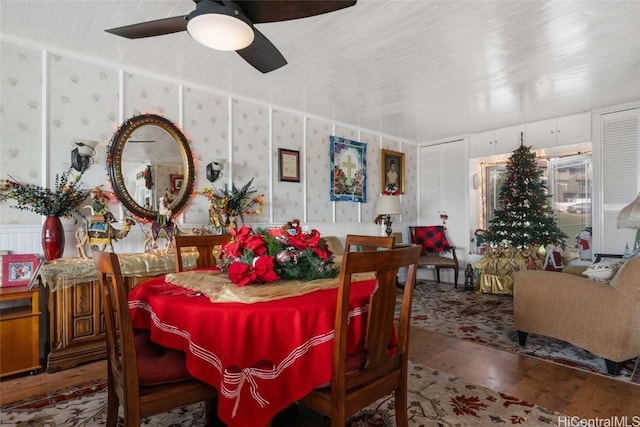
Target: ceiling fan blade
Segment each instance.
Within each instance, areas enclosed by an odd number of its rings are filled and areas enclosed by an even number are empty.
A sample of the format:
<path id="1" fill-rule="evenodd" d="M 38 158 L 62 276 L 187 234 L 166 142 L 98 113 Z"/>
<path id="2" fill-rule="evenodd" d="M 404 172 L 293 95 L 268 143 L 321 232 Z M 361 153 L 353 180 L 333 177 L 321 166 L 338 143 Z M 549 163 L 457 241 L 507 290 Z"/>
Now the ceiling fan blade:
<path id="1" fill-rule="evenodd" d="M 253 43 L 246 48 L 236 51 L 242 58 L 255 68 L 263 73 L 269 72 L 279 68 L 287 64 L 286 60 L 276 47 L 260 32 L 254 27 L 253 28 L 255 34 Z"/>
<path id="2" fill-rule="evenodd" d="M 187 27 L 187 21 L 186 16 L 176 16 L 178 17 L 173 17 L 156 20 L 105 30 L 107 32 L 120 36 L 131 39 L 143 38 L 168 34 L 185 31 Z"/>
<path id="3" fill-rule="evenodd" d="M 272 22 L 291 20 L 318 15 L 335 11 L 355 5 L 358 0 L 334 0 L 330 1 L 318 0 L 235 0 L 235 3 L 241 8 L 243 12 L 254 24 Z"/>

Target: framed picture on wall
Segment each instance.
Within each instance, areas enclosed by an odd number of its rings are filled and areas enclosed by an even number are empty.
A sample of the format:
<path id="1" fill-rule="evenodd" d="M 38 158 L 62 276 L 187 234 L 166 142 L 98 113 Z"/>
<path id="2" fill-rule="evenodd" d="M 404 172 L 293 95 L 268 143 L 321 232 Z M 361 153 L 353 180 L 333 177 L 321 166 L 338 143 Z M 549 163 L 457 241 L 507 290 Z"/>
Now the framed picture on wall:
<path id="1" fill-rule="evenodd" d="M 385 194 L 404 194 L 405 190 L 405 154 L 400 152 L 383 149 L 381 151 L 381 187 Z"/>
<path id="2" fill-rule="evenodd" d="M 13 255 L 2 255 L 2 278 L 1 285 L 2 287 L 25 286 L 30 286 L 35 279 L 42 260 L 37 254 L 15 254 Z"/>
<path id="3" fill-rule="evenodd" d="M 278 151 L 279 177 L 279 181 L 300 182 L 300 166 L 299 151 L 279 148 Z"/>
<path id="4" fill-rule="evenodd" d="M 361 142 L 349 140 L 341 137 L 330 136 L 330 166 L 331 170 L 330 185 L 330 195 L 332 201 L 348 201 L 366 203 L 366 144 Z"/>
<path id="5" fill-rule="evenodd" d="M 180 193 L 179 192 L 182 187 L 184 179 L 184 176 L 181 174 L 170 174 L 171 189 L 171 193 L 174 194 Z"/>

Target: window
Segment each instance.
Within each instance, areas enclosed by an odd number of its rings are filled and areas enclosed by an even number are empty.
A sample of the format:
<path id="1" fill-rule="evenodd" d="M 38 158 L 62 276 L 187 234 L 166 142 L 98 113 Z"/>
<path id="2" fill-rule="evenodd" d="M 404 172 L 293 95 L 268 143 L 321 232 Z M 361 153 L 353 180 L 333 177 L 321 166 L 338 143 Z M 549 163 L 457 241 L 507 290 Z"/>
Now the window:
<path id="1" fill-rule="evenodd" d="M 591 155 L 582 155 L 549 160 L 549 189 L 552 194 L 552 198 L 554 209 L 558 218 L 558 225 L 569 237 L 567 242 L 569 251 L 574 249 L 575 244 L 573 240 L 579 232 L 587 226 L 592 226 L 592 178 L 593 172 Z"/>
<path id="2" fill-rule="evenodd" d="M 591 225 L 592 163 L 590 154 L 548 159 L 539 158 L 538 163 L 543 172 L 542 178 L 552 196 L 553 207 L 558 219 L 558 227 L 567 234 L 567 249 L 572 252 L 576 250 L 574 239 L 583 228 Z M 486 228 L 493 218 L 495 209 L 499 207 L 499 191 L 506 177 L 506 164 L 485 165 L 486 187 L 485 195 L 486 203 L 484 215 Z"/>
<path id="3" fill-rule="evenodd" d="M 488 166 L 486 169 L 486 173 L 487 181 L 486 190 L 487 210 L 485 214 L 486 222 L 485 228 L 488 228 L 489 222 L 495 217 L 495 209 L 500 208 L 499 193 L 500 189 L 506 178 L 506 165 L 500 165 Z"/>

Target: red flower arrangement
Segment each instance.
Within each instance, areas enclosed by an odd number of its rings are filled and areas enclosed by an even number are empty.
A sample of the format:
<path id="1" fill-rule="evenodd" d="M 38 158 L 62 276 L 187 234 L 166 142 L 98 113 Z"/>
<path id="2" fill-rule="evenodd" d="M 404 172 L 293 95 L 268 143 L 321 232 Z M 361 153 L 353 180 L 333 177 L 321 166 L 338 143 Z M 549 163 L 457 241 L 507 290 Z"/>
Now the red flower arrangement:
<path id="1" fill-rule="evenodd" d="M 300 226 L 299 221 L 295 220 L 288 223 L 281 228 L 266 230 L 262 229 L 254 230 L 244 225 L 238 229 L 234 228 L 230 232 L 233 236 L 232 241 L 226 244 L 221 250 L 222 269 L 227 272 L 230 280 L 239 286 L 255 283 L 266 283 L 275 281 L 279 279 L 292 279 L 308 281 L 317 279 L 335 277 L 339 270 L 333 266 L 333 256 L 326 242 L 317 230 L 304 231 Z"/>
<path id="2" fill-rule="evenodd" d="M 382 192 L 382 194 L 387 195 L 399 195 L 401 194 L 400 190 L 396 184 L 387 184 Z"/>

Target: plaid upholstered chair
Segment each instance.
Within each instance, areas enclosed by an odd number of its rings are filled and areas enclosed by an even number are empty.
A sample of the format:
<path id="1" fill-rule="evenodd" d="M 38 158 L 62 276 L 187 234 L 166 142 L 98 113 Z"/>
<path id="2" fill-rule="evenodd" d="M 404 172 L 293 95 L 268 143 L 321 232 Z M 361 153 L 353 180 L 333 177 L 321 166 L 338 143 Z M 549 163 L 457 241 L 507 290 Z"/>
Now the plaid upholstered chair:
<path id="1" fill-rule="evenodd" d="M 411 242 L 415 244 L 421 245 L 422 249 L 418 266 L 423 267 L 431 266 L 435 269 L 436 281 L 440 284 L 440 269 L 454 269 L 454 285 L 457 290 L 458 277 L 459 273 L 457 255 L 456 257 L 455 246 L 451 245 L 447 239 L 444 226 L 409 226 Z M 443 256 L 450 253 L 453 257 Z"/>

